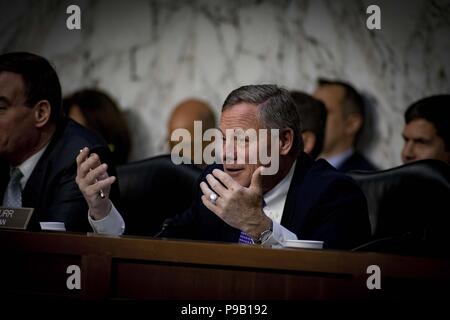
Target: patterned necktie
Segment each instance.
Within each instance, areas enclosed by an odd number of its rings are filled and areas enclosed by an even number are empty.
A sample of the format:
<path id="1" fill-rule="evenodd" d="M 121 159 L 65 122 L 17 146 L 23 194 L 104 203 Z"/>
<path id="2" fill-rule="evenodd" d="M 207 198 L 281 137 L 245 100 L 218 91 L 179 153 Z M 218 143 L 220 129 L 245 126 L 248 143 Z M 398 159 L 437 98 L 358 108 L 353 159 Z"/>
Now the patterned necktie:
<path id="1" fill-rule="evenodd" d="M 11 175 L 4 197 L 3 202 L 3 206 L 7 207 L 18 208 L 22 207 L 22 187 L 20 181 L 22 179 L 23 175 L 19 168 L 15 168 L 11 171 Z"/>
<path id="2" fill-rule="evenodd" d="M 254 243 L 252 239 L 248 234 L 243 231 L 241 231 L 239 239 L 239 243 L 246 244 L 252 244 Z M 263 209 L 266 205 L 266 204 L 263 197 L 262 202 L 262 207 Z"/>

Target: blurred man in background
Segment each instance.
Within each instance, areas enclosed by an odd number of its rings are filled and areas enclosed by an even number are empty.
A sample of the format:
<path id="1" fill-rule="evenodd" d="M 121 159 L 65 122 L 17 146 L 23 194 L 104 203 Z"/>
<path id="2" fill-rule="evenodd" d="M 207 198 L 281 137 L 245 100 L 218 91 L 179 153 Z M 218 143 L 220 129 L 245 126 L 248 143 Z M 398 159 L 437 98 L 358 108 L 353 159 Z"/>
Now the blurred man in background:
<path id="1" fill-rule="evenodd" d="M 412 104 L 405 112 L 405 126 L 403 132 L 404 145 L 401 156 L 404 163 L 425 159 L 435 159 L 444 161 L 450 165 L 450 94 L 436 95 L 424 98 Z"/>
<path id="2" fill-rule="evenodd" d="M 297 91 L 291 91 L 291 95 L 297 107 L 297 109 L 301 119 L 302 137 L 304 144 L 304 152 L 310 155 L 315 160 L 322 151 L 324 141 L 327 112 L 326 108 L 322 102 L 303 92 Z"/>
<path id="3" fill-rule="evenodd" d="M 65 114 L 80 124 L 99 134 L 107 143 L 110 150 L 113 156 L 113 161 L 115 165 L 120 165 L 127 162 L 131 147 L 131 138 L 126 118 L 114 100 L 110 96 L 103 92 L 95 89 L 85 89 L 74 93 L 63 99 L 63 105 Z"/>
<path id="4" fill-rule="evenodd" d="M 194 121 L 200 121 L 202 126 L 202 136 L 205 131 L 212 128 L 215 128 L 216 122 L 214 113 L 209 105 L 205 101 L 194 99 L 188 99 L 177 105 L 171 114 L 168 123 L 168 144 L 171 151 L 174 146 L 178 144 L 178 141 L 171 141 L 171 134 L 177 129 L 186 129 L 190 134 L 192 140 L 188 141 L 183 141 L 183 143 L 188 143 L 193 144 L 194 138 Z M 194 160 L 194 147 L 191 148 L 191 154 L 187 155 L 184 154 L 180 156 Z M 203 160 L 203 149 L 211 142 L 203 141 L 202 151 L 202 155 L 198 158 Z M 203 162 L 202 164 L 196 164 L 200 167 L 204 168 L 206 166 Z"/>
<path id="5" fill-rule="evenodd" d="M 376 170 L 375 166 L 359 152 L 355 148 L 358 137 L 363 127 L 365 114 L 364 109 L 364 102 L 361 96 L 350 84 L 340 81 L 319 79 L 317 88 L 314 92 L 313 96 L 323 102 L 327 109 L 327 117 L 324 146 L 321 156 L 341 172 L 346 172 L 354 170 L 365 170 L 367 171 Z"/>

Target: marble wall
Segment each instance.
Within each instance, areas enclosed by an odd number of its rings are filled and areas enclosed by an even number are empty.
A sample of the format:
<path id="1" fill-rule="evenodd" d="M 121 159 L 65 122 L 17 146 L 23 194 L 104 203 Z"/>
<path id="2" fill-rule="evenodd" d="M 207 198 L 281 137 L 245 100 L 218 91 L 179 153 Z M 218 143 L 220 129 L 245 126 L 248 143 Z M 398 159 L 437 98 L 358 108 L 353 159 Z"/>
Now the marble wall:
<path id="1" fill-rule="evenodd" d="M 89 1 L 0 1 L 0 51 L 27 50 L 41 54 L 51 60 L 60 76 L 65 94 L 80 88 L 95 86 L 109 91 L 129 114 L 132 123 L 134 144 L 133 160 L 165 152 L 166 122 L 173 106 L 187 97 L 198 97 L 209 101 L 219 115 L 221 104 L 228 93 L 240 85 L 254 83 L 277 83 L 288 88 L 312 91 L 318 76 L 344 79 L 353 83 L 371 98 L 375 123 L 366 152 L 383 169 L 400 163 L 401 137 L 403 113 L 408 104 L 423 96 L 450 91 L 450 1 L 424 0 L 399 1 L 333 0 L 272 1 L 158 0 L 114 1 L 101 0 Z M 69 31 L 66 27 L 66 7 L 71 4 L 78 4 L 81 9 L 82 29 Z M 381 30 L 367 30 L 366 25 L 366 7 L 375 3 L 381 7 Z"/>

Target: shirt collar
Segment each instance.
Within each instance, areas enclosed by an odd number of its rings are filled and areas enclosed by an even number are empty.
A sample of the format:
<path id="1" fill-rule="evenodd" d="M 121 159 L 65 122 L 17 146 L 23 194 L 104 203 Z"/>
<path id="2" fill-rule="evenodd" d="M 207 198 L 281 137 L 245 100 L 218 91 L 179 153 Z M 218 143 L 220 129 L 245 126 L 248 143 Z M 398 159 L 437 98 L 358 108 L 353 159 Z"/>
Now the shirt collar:
<path id="1" fill-rule="evenodd" d="M 335 168 L 338 169 L 354 152 L 353 148 L 351 148 L 339 154 L 332 156 L 328 158 L 324 158 Z"/>
<path id="2" fill-rule="evenodd" d="M 45 151 L 48 145 L 49 144 L 47 144 L 36 153 L 27 159 L 21 164 L 16 168 L 19 168 L 23 175 L 22 179 L 20 181 L 23 190 L 35 167 Z"/>
<path id="3" fill-rule="evenodd" d="M 287 195 L 295 169 L 296 165 L 296 160 L 292 166 L 287 175 L 273 188 L 264 194 L 263 197 L 266 205 L 263 210 L 267 216 L 279 223 L 281 222 L 281 220 Z"/>

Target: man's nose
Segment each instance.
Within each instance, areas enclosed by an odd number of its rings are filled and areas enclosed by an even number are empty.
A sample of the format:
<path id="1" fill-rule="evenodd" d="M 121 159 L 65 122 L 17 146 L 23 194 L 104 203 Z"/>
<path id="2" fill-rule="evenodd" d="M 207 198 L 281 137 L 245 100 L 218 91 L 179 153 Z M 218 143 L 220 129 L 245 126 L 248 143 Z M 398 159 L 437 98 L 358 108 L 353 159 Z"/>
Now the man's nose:
<path id="1" fill-rule="evenodd" d="M 402 151 L 402 158 L 403 162 L 409 162 L 414 160 L 415 158 L 414 147 L 412 142 L 406 142 Z"/>
<path id="2" fill-rule="evenodd" d="M 224 143 L 223 148 L 223 160 L 224 162 L 228 160 L 235 161 L 237 158 L 237 152 L 236 143 L 233 143 L 233 141 L 226 140 L 228 141 Z"/>

